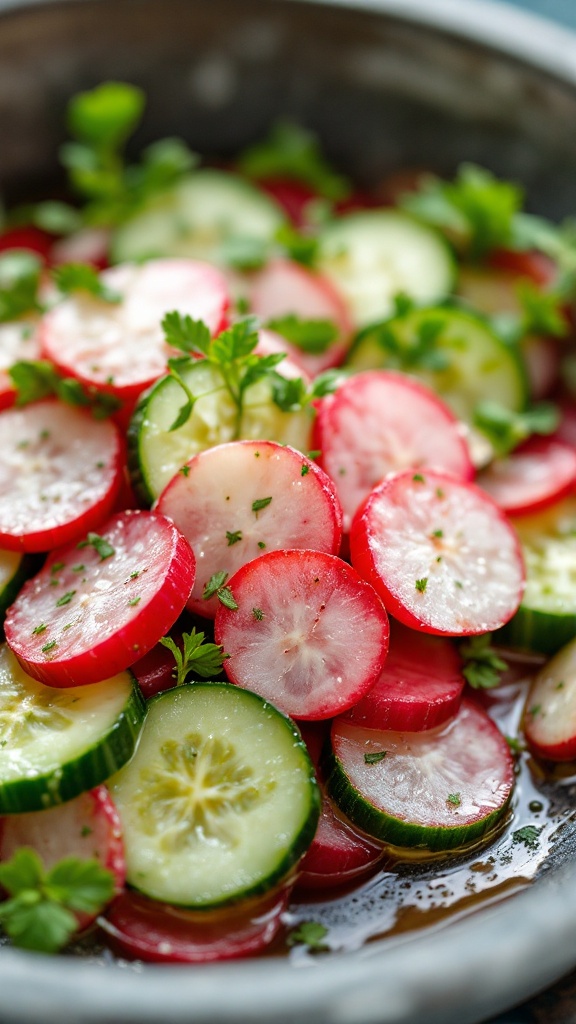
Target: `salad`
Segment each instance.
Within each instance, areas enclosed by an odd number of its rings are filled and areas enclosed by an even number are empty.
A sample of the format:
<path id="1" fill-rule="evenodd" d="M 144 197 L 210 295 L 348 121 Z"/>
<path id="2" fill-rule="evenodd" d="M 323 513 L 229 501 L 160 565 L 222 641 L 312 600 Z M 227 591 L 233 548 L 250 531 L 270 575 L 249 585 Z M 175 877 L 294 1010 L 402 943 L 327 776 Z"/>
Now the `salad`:
<path id="1" fill-rule="evenodd" d="M 315 954 L 339 946 L 330 925 L 331 897 L 392 888 L 397 907 L 408 904 L 405 864 L 419 865 L 418 881 L 452 865 L 454 889 L 484 848 L 535 851 L 546 805 L 526 782 L 530 763 L 543 776 L 576 759 L 576 442 L 572 337 L 576 265 L 575 233 L 524 212 L 521 188 L 466 165 L 450 183 L 418 170 L 362 194 L 328 164 L 314 136 L 283 123 L 226 167 L 205 165 L 178 139 L 160 140 L 129 164 L 123 147 L 143 113 L 144 97 L 134 86 L 108 82 L 69 103 L 70 142 L 61 149 L 75 203 L 52 200 L 9 211 L 0 241 L 0 602 L 5 636 L 0 658 L 0 927 L 14 945 L 53 953 L 86 933 L 129 959 L 200 964 L 294 946 Z M 358 940 L 388 931 L 381 913 Z"/>

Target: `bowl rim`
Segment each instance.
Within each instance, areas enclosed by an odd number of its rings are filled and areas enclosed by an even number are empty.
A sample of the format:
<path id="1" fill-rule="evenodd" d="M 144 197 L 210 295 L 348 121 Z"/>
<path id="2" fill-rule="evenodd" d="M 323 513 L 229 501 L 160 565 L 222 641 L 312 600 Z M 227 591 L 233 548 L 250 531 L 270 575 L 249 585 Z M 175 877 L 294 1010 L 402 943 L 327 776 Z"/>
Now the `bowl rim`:
<path id="1" fill-rule="evenodd" d="M 1 1019 L 5 1021 L 94 1022 L 157 1024 L 159 1019 L 175 1024 L 190 1022 L 280 1023 L 314 1017 L 318 1024 L 473 1024 L 526 998 L 562 976 L 576 964 L 576 861 L 493 907 L 484 903 L 480 911 L 435 930 L 408 936 L 406 941 L 376 941 L 355 952 L 338 952 L 299 966 L 274 958 L 212 964 L 184 970 L 181 966 L 149 965 L 127 970 L 116 964 L 101 966 L 67 956 L 57 959 L 3 948 L 0 953 Z M 315 6 L 390 15 L 400 23 L 419 24 L 513 58 L 576 88 L 576 32 L 495 0 L 340 0 L 313 0 Z M 0 0 L 0 32 L 3 16 L 49 5 L 57 6 L 98 0 Z M 475 950 L 473 957 L 461 957 L 464 947 Z M 310 0 L 281 0 L 286 3 L 309 4 Z M 260 0 L 273 6 L 276 0 Z"/>

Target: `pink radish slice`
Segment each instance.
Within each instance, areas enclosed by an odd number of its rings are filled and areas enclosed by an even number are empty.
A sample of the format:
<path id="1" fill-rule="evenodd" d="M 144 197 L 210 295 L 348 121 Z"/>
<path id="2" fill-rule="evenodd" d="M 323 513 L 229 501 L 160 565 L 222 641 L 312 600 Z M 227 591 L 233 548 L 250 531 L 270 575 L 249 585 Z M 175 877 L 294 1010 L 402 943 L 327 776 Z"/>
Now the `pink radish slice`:
<path id="1" fill-rule="evenodd" d="M 0 411 L 14 404 L 16 397 L 16 390 L 8 371 L 13 364 L 21 360 L 36 360 L 39 356 L 39 347 L 36 324 L 24 320 L 15 322 L 0 323 Z"/>
<path id="2" fill-rule="evenodd" d="M 123 264 L 105 271 L 101 275 L 102 283 L 112 292 L 121 296 L 121 301 L 113 303 L 82 293 L 70 297 L 52 309 L 40 324 L 41 350 L 65 376 L 73 376 L 85 384 L 111 394 L 131 405 L 141 392 L 165 372 L 168 357 L 174 353 L 165 343 L 161 322 L 165 314 L 174 310 L 205 322 L 214 335 L 224 326 L 228 297 L 226 282 L 218 270 L 207 264 L 189 260 L 152 260 L 142 265 Z"/>
<path id="3" fill-rule="evenodd" d="M 206 963 L 248 956 L 262 951 L 270 944 L 280 929 L 289 898 L 289 889 L 285 887 L 256 901 L 219 911 L 190 912 L 149 899 L 134 892 L 125 892 L 117 898 L 99 922 L 112 949 L 122 957 L 160 963 Z"/>
<path id="4" fill-rule="evenodd" d="M 388 474 L 411 467 L 417 469 L 432 467 L 449 472 L 464 480 L 472 480 L 474 473 L 467 446 L 457 420 L 445 404 L 430 390 L 422 384 L 397 373 L 388 371 L 368 371 L 349 378 L 338 389 L 336 393 L 323 399 L 319 406 L 315 427 L 313 445 L 321 452 L 319 462 L 335 483 L 344 514 L 344 531 L 348 532 L 354 514 L 371 489 Z"/>
<path id="5" fill-rule="evenodd" d="M 496 504 L 478 488 L 437 472 L 415 473 L 411 471 L 393 476 L 375 488 L 358 513 L 352 525 L 350 540 L 352 562 L 362 577 L 372 583 L 392 615 L 408 626 L 425 632 L 457 636 L 484 633 L 498 628 L 510 619 L 520 604 L 525 582 L 524 566 L 519 541 L 513 528 Z"/>
<path id="6" fill-rule="evenodd" d="M 237 606 L 235 611 L 220 605 L 215 620 L 215 639 L 231 657 L 224 662 L 225 670 L 232 682 L 256 692 L 292 717 L 306 719 L 328 718 L 349 707 L 363 696 L 376 681 L 386 657 L 389 631 L 386 613 L 372 587 L 362 581 L 354 569 L 333 555 L 307 550 L 288 550 L 268 553 L 244 566 L 228 582 Z"/>
<path id="7" fill-rule="evenodd" d="M 366 729 L 338 720 L 333 723 L 331 738 L 333 756 L 328 788 L 340 807 L 361 827 L 383 841 L 397 846 L 422 847 L 432 850 L 456 848 L 479 838 L 494 827 L 508 806 L 514 782 L 514 761 L 507 742 L 484 710 L 472 701 L 464 700 L 456 717 L 439 730 L 411 733 Z"/>
<path id="8" fill-rule="evenodd" d="M 53 553 L 40 573 L 26 584 L 9 610 L 5 623 L 6 639 L 25 670 L 33 677 L 51 686 L 78 686 L 109 678 L 126 669 L 153 647 L 174 623 L 182 611 L 193 584 L 195 569 L 194 556 L 187 541 L 169 520 L 155 512 L 129 511 L 107 520 L 98 535 L 89 535 L 87 544 L 68 546 Z"/>
<path id="9" fill-rule="evenodd" d="M 97 421 L 84 410 L 64 405 L 53 399 L 3 411 L 0 415 L 0 547 L 31 552 L 47 550 L 81 537 L 104 521 L 113 506 L 121 485 L 123 470 L 123 444 L 117 427 L 109 421 Z"/>
<path id="10" fill-rule="evenodd" d="M 9 860 L 21 847 L 29 847 L 37 852 L 45 866 L 48 870 L 64 857 L 75 857 L 85 860 L 94 858 L 114 876 L 116 892 L 120 892 L 124 886 L 126 870 L 120 820 L 114 804 L 105 786 L 100 786 L 62 805 L 38 812 L 21 813 L 0 818 L 0 862 Z M 92 923 L 93 917 L 85 913 L 77 913 L 78 927 L 82 930 Z"/>
<path id="11" fill-rule="evenodd" d="M 338 551 L 341 538 L 341 512 L 331 481 L 316 465 L 296 450 L 273 442 L 245 440 L 217 446 L 199 453 L 186 464 L 185 471 L 175 475 L 158 499 L 156 510 L 172 519 L 194 549 L 199 571 L 188 604 L 189 610 L 214 618 L 219 603 L 217 597 L 203 598 L 204 589 L 213 575 L 223 571 L 230 576 L 247 562 L 269 551 L 287 548 L 311 548 L 334 554 Z"/>
<path id="12" fill-rule="evenodd" d="M 478 476 L 477 484 L 489 494 L 503 510 L 510 515 L 531 514 L 559 500 L 571 492 L 576 481 L 576 449 L 550 438 L 532 438 L 506 458 L 496 460 Z"/>
<path id="13" fill-rule="evenodd" d="M 286 341 L 286 349 L 292 361 L 303 368 L 312 377 L 327 369 L 340 364 L 347 350 L 352 332 L 352 325 L 344 302 L 332 285 L 323 275 L 304 268 L 299 263 L 278 259 L 269 262 L 253 279 L 250 298 L 252 311 L 264 322 L 292 314 L 303 320 L 328 320 L 334 324 L 338 332 L 337 337 L 322 354 L 309 353 Z"/>
<path id="14" fill-rule="evenodd" d="M 523 721 L 524 734 L 533 752 L 538 756 L 553 761 L 562 762 L 576 760 L 576 642 L 571 642 L 542 667 L 534 680 L 527 696 Z"/>
<path id="15" fill-rule="evenodd" d="M 290 347 L 282 336 L 269 330 L 261 329 L 259 332 L 259 340 L 255 352 L 259 355 L 268 355 L 272 354 L 285 353 L 286 357 L 277 365 L 276 370 L 279 374 L 289 379 L 301 378 L 308 383 L 310 379 L 306 371 L 293 360 L 288 354 Z"/>
<path id="16" fill-rule="evenodd" d="M 453 643 L 444 638 L 418 633 L 397 623 L 392 623 L 389 653 L 381 675 L 375 685 L 364 698 L 341 716 L 343 721 L 369 728 L 414 732 L 428 730 L 443 724 L 457 713 L 465 684 L 461 659 Z"/>
<path id="17" fill-rule="evenodd" d="M 317 831 L 312 843 L 300 864 L 297 886 L 303 888 L 324 888 L 344 885 L 370 871 L 385 856 L 382 846 L 366 836 L 360 834 L 336 814 L 328 797 L 322 793 L 322 808 Z"/>

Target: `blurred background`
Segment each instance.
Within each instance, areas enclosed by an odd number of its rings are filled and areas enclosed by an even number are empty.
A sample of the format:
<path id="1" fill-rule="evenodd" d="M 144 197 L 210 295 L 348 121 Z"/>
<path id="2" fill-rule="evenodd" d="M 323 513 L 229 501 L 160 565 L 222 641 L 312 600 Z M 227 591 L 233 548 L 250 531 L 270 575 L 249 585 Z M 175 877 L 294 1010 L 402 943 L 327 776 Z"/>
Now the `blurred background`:
<path id="1" fill-rule="evenodd" d="M 512 4 L 558 21 L 568 26 L 572 27 L 576 27 L 576 0 L 507 0 Z"/>

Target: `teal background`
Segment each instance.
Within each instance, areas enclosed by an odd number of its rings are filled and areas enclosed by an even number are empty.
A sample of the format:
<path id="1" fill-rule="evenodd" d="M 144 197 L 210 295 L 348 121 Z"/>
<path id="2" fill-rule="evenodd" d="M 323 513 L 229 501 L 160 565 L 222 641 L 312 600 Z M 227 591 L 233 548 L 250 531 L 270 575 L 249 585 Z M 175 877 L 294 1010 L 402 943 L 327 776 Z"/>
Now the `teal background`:
<path id="1" fill-rule="evenodd" d="M 576 29 L 576 0 L 507 0 L 513 5 L 549 18 L 559 22 L 569 27 Z"/>

